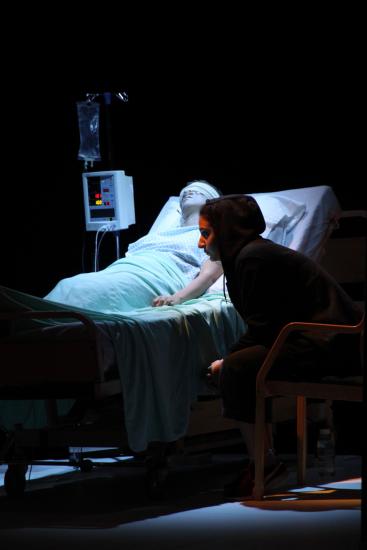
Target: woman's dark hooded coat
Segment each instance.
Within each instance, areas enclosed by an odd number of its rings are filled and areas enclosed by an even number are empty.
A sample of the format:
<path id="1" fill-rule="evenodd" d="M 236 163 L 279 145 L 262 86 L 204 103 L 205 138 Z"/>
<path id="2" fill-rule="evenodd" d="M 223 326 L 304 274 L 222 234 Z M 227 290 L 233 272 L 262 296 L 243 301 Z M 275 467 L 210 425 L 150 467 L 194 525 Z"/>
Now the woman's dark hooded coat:
<path id="1" fill-rule="evenodd" d="M 233 347 L 232 351 L 259 344 L 269 348 L 284 325 L 295 321 L 346 324 L 355 324 L 361 319 L 361 313 L 350 298 L 340 286 L 321 266 L 305 255 L 261 237 L 265 229 L 265 222 L 259 206 L 251 196 L 239 195 L 228 195 L 208 201 L 201 209 L 201 215 L 205 217 L 213 229 L 224 271 L 229 295 L 234 306 L 243 319 L 247 327 L 246 333 Z M 291 336 L 287 349 L 293 358 L 302 353 L 307 349 L 321 350 L 338 363 L 333 365 L 335 375 L 340 368 L 346 375 L 360 371 L 359 348 L 359 340 L 353 335 L 332 336 L 325 334 L 298 333 Z"/>

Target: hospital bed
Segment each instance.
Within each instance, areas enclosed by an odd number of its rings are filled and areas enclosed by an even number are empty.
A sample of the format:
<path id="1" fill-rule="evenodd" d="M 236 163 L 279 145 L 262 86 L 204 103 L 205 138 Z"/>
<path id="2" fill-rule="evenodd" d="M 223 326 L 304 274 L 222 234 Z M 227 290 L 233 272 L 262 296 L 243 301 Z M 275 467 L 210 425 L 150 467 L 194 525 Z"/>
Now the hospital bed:
<path id="1" fill-rule="evenodd" d="M 26 466 L 47 459 L 62 458 L 82 468 L 90 466 L 82 449 L 87 447 L 108 448 L 153 465 L 149 471 L 153 487 L 157 479 L 155 473 L 167 448 L 182 449 L 181 442 L 197 441 L 207 434 L 224 433 L 233 428 L 232 423 L 221 418 L 219 396 L 207 384 L 201 373 L 215 359 L 224 355 L 246 328 L 229 300 L 223 296 L 223 281 L 218 281 L 204 296 L 177 306 L 149 307 L 119 315 L 111 315 L 58 305 L 8 288 L 1 288 L 0 351 L 2 364 L 0 385 L 0 462 L 8 464 L 5 480 L 6 491 L 10 496 L 24 492 Z M 267 223 L 265 236 L 319 260 L 327 240 L 342 212 L 333 190 L 326 185 L 271 193 L 252 194 L 258 201 Z M 178 224 L 178 197 L 170 197 L 149 231 L 153 233 Z M 75 403 L 95 404 L 81 417 L 74 417 Z"/>

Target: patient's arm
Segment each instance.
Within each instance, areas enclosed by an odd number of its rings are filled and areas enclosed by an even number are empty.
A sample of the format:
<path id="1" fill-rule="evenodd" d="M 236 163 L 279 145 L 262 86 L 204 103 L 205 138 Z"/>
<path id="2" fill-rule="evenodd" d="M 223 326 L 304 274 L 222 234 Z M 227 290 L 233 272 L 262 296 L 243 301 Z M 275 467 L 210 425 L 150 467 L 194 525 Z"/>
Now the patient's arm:
<path id="1" fill-rule="evenodd" d="M 153 306 L 176 305 L 193 298 L 201 296 L 218 278 L 223 272 L 221 263 L 208 259 L 203 264 L 197 277 L 190 282 L 187 286 L 172 295 L 158 296 L 153 300 L 152 304 Z"/>

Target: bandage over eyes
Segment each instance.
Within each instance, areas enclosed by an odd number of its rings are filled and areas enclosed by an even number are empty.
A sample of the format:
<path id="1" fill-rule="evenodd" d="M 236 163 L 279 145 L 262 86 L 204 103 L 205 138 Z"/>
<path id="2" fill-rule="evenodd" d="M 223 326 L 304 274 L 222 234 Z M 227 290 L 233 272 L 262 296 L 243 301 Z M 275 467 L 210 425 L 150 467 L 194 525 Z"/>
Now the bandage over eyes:
<path id="1" fill-rule="evenodd" d="M 182 200 L 183 194 L 189 190 L 195 191 L 202 194 L 206 199 L 211 199 L 219 197 L 219 193 L 210 185 L 204 182 L 198 181 L 194 181 L 181 190 L 180 195 L 180 201 Z"/>

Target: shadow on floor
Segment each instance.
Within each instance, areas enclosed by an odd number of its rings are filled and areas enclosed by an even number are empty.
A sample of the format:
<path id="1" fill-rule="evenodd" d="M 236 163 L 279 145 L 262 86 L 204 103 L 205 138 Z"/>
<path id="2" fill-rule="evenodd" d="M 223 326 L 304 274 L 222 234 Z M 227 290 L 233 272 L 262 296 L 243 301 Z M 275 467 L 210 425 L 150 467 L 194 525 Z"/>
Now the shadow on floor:
<path id="1" fill-rule="evenodd" d="M 89 472 L 72 471 L 68 473 L 28 481 L 25 493 L 22 497 L 14 499 L 7 497 L 2 487 L 0 491 L 0 524 L 2 528 L 37 527 L 106 528 L 165 515 L 221 505 L 229 502 L 223 496 L 222 489 L 225 483 L 229 482 L 242 466 L 243 462 L 241 455 L 217 455 L 210 464 L 198 466 L 188 466 L 174 467 L 164 473 L 164 482 L 160 490 L 151 495 L 147 486 L 147 473 L 144 467 L 135 467 L 118 464 L 98 467 Z M 337 481 L 344 480 L 346 475 L 358 475 L 359 461 L 354 457 L 343 457 L 332 484 L 320 486 L 316 483 L 311 487 L 291 491 L 288 487 L 296 487 L 295 462 L 293 458 L 287 462 L 290 473 L 286 491 L 273 493 L 260 502 L 236 499 L 236 503 L 251 508 L 267 510 L 320 511 L 330 509 L 353 509 L 360 505 L 360 482 L 347 485 Z M 309 473 L 310 481 L 314 482 L 315 472 L 310 468 Z"/>
<path id="2" fill-rule="evenodd" d="M 143 519 L 152 518 L 165 514 L 197 508 L 217 505 L 223 502 L 222 486 L 230 480 L 240 467 L 243 459 L 235 458 L 233 460 L 217 461 L 209 465 L 203 466 L 174 468 L 165 474 L 161 488 L 152 495 L 150 489 L 145 468 L 112 466 L 97 468 L 87 473 L 76 470 L 62 475 L 53 475 L 46 478 L 27 481 L 26 491 L 22 497 L 10 498 L 6 495 L 4 489 L 0 489 L 0 523 L 7 528 L 46 526 L 101 527 L 109 527 Z"/>

